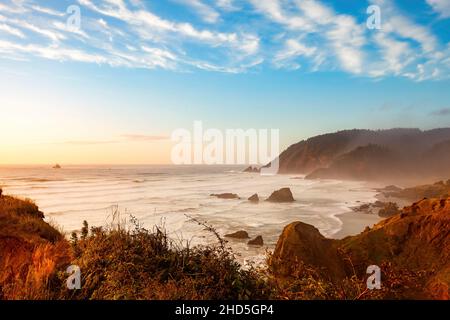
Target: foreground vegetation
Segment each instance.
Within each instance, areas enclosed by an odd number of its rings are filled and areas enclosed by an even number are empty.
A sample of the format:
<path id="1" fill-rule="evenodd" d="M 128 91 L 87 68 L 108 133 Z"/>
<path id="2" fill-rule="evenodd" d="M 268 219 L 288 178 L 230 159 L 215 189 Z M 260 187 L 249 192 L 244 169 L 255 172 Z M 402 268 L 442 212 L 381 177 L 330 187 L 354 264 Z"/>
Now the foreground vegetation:
<path id="1" fill-rule="evenodd" d="M 357 271 L 342 279 L 332 279 L 326 271 L 299 261 L 289 265 L 289 274 L 280 274 L 270 267 L 259 269 L 254 267 L 242 268 L 224 240 L 212 228 L 208 228 L 218 236 L 217 244 L 208 246 L 182 247 L 171 241 L 163 229 L 156 227 L 152 230 L 144 229 L 133 217 L 129 225 L 117 225 L 106 228 L 90 227 L 85 221 L 80 233 L 73 233 L 69 241 L 60 232 L 42 219 L 43 215 L 31 201 L 0 195 L 0 299 L 378 299 L 421 298 L 419 294 L 412 295 L 408 293 L 421 291 L 423 272 L 413 272 L 394 266 L 387 261 L 383 265 L 383 286 L 381 290 L 367 290 L 366 275 Z M 81 267 L 81 290 L 69 290 L 66 286 L 66 268 L 71 264 Z M 268 261 L 269 267 L 273 258 L 269 254 Z"/>

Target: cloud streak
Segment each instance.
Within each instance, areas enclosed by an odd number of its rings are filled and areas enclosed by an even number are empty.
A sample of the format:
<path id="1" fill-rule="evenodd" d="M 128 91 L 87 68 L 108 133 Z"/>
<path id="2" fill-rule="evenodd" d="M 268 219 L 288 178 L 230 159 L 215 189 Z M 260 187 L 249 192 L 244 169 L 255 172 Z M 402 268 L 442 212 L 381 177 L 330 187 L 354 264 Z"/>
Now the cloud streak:
<path id="1" fill-rule="evenodd" d="M 122 137 L 129 141 L 149 142 L 156 141 L 166 140 L 170 140 L 170 137 L 168 136 L 151 135 L 135 134 L 125 134 L 127 135 L 122 135 Z"/>
<path id="2" fill-rule="evenodd" d="M 183 72 L 197 69 L 215 72 L 239 73 L 262 67 L 282 68 L 301 72 L 330 71 L 341 71 L 356 76 L 379 78 L 391 76 L 403 77 L 417 81 L 448 78 L 450 66 L 450 45 L 433 33 L 429 26 L 420 24 L 396 7 L 394 1 L 378 0 L 368 0 L 367 4 L 374 4 L 382 9 L 382 30 L 368 30 L 365 23 L 367 16 L 346 12 L 338 12 L 330 3 L 320 0 L 247 0 L 243 1 L 223 0 L 214 1 L 198 0 L 173 0 L 167 4 L 175 10 L 183 8 L 183 18 L 166 17 L 145 2 L 137 0 L 77 0 L 82 10 L 82 22 L 80 30 L 68 28 L 66 22 L 68 15 L 64 10 L 49 5 L 43 6 L 32 0 L 26 1 L 7 0 L 0 5 L 0 50 L 8 59 L 28 60 L 36 57 L 61 61 L 72 61 L 102 64 L 118 67 L 153 69 L 157 68 Z M 450 16 L 449 2 L 441 0 L 424 0 L 442 19 Z"/>
<path id="3" fill-rule="evenodd" d="M 445 108 L 437 110 L 436 110 L 431 113 L 430 115 L 435 116 L 449 116 L 450 114 L 450 108 Z"/>
<path id="4" fill-rule="evenodd" d="M 426 0 L 426 1 L 442 18 L 446 18 L 450 17 L 450 1 L 446 0 Z"/>

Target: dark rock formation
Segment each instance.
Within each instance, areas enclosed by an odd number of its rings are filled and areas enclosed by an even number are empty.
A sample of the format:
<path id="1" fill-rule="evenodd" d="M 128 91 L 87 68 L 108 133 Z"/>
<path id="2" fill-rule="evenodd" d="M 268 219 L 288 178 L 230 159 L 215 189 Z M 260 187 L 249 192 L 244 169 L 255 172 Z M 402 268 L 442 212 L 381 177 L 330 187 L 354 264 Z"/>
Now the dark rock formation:
<path id="1" fill-rule="evenodd" d="M 246 231 L 242 230 L 229 234 L 226 234 L 225 237 L 240 239 L 248 239 L 249 237 L 248 233 Z"/>
<path id="2" fill-rule="evenodd" d="M 289 277 L 298 263 L 303 263 L 314 268 L 323 274 L 324 278 L 342 279 L 354 275 L 363 276 L 368 265 L 380 265 L 384 262 L 389 262 L 393 267 L 414 272 L 424 272 L 427 278 L 420 280 L 423 285 L 423 294 L 429 298 L 449 299 L 450 276 L 450 198 L 445 199 L 425 199 L 405 208 L 398 214 L 379 223 L 356 236 L 350 236 L 340 240 L 335 240 L 324 238 L 315 227 L 299 222 L 295 222 L 285 227 L 279 239 L 270 262 L 271 269 L 278 275 Z M 405 294 L 414 297 L 421 296 L 405 289 Z"/>
<path id="3" fill-rule="evenodd" d="M 387 197 L 391 197 L 409 200 L 412 201 L 417 201 L 424 198 L 446 198 L 450 196 L 450 180 L 445 181 L 447 182 L 441 181 L 431 184 L 418 186 L 402 189 L 395 191 L 381 191 L 382 194 Z"/>
<path id="4" fill-rule="evenodd" d="M 367 214 L 378 214 L 379 210 L 384 208 L 387 204 L 387 203 L 380 201 L 376 201 L 373 203 L 366 203 L 356 207 L 350 208 L 355 212 Z"/>
<path id="5" fill-rule="evenodd" d="M 259 173 L 260 171 L 260 169 L 255 166 L 255 167 L 250 166 L 248 167 L 244 170 L 243 171 L 243 172 L 252 173 Z"/>
<path id="6" fill-rule="evenodd" d="M 378 215 L 381 217 L 385 218 L 393 216 L 399 213 L 400 213 L 400 211 L 397 204 L 392 202 L 389 202 L 388 204 L 387 202 L 383 208 L 379 210 Z"/>
<path id="7" fill-rule="evenodd" d="M 220 194 L 210 194 L 210 196 L 212 196 L 222 199 L 240 199 L 238 195 L 237 194 L 229 193 L 222 193 Z"/>
<path id="8" fill-rule="evenodd" d="M 258 194 L 254 193 L 256 194 L 254 194 L 250 197 L 248 199 L 249 201 L 255 203 L 259 202 L 259 199 Z"/>
<path id="9" fill-rule="evenodd" d="M 249 241 L 248 242 L 249 245 L 253 245 L 260 246 L 264 245 L 264 243 L 263 239 L 261 235 L 258 235 L 257 237 Z"/>
<path id="10" fill-rule="evenodd" d="M 275 202 L 291 202 L 295 201 L 294 199 L 291 191 L 290 188 L 283 188 L 276 191 L 274 191 L 266 201 Z"/>
<path id="11" fill-rule="evenodd" d="M 402 190 L 402 188 L 400 188 L 394 185 L 390 185 L 383 188 L 376 189 L 377 191 L 382 193 L 384 194 L 388 194 L 394 192 L 398 192 Z"/>
<path id="12" fill-rule="evenodd" d="M 270 264 L 271 269 L 277 274 L 285 276 L 291 274 L 297 261 L 320 268 L 326 268 L 326 271 L 335 278 L 343 278 L 345 275 L 344 264 L 340 259 L 336 249 L 337 240 L 328 239 L 322 236 L 317 228 L 311 225 L 300 222 L 294 222 L 285 227 L 277 243 L 276 248 L 271 259 Z"/>

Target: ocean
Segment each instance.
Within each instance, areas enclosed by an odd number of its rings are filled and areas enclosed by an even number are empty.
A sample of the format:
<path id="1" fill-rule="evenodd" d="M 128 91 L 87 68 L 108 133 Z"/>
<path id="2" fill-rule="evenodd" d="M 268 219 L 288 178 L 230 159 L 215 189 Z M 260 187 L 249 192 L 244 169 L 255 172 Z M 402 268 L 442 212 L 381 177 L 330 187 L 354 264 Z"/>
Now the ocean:
<path id="1" fill-rule="evenodd" d="M 174 166 L 166 165 L 128 166 L 72 166 L 55 169 L 50 166 L 0 166 L 0 186 L 6 194 L 32 199 L 45 214 L 46 220 L 56 224 L 68 233 L 81 228 L 83 220 L 87 220 L 90 226 L 104 226 L 113 223 L 113 212 L 120 211 L 120 220 L 126 221 L 132 214 L 145 227 L 150 229 L 156 225 L 164 227 L 172 239 L 180 244 L 213 244 L 216 238 L 202 226 L 191 221 L 190 216 L 212 226 L 222 235 L 240 230 L 246 230 L 252 238 L 262 234 L 265 245 L 261 247 L 248 246 L 246 241 L 229 239 L 229 245 L 243 262 L 263 260 L 267 248 L 272 251 L 284 227 L 291 222 L 300 221 L 314 225 L 324 236 L 331 237 L 340 231 L 343 223 L 339 216 L 351 211 L 351 207 L 361 203 L 375 201 L 375 191 L 365 183 L 331 180 L 306 180 L 300 175 L 262 176 L 256 173 L 242 173 L 242 166 Z M 261 201 L 257 204 L 250 203 L 247 198 L 256 193 L 264 201 L 274 191 L 283 187 L 290 187 L 296 201 L 292 203 L 272 203 Z M 210 193 L 222 193 L 226 192 L 237 193 L 242 199 L 229 200 L 210 197 Z M 373 217 L 373 222 L 378 221 L 378 217 Z M 366 226 L 361 224 L 361 232 Z"/>

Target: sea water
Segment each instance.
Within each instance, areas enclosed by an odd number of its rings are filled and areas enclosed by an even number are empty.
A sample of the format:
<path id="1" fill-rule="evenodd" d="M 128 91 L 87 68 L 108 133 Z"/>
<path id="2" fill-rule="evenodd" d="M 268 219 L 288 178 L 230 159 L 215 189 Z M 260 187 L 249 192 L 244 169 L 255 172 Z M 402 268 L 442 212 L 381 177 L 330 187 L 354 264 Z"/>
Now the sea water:
<path id="1" fill-rule="evenodd" d="M 264 260 L 265 249 L 273 250 L 284 226 L 294 221 L 301 221 L 316 226 L 324 236 L 331 237 L 343 228 L 339 215 L 352 211 L 350 207 L 375 200 L 375 191 L 365 183 L 333 180 L 306 180 L 300 175 L 285 175 L 265 176 L 255 173 L 242 173 L 243 166 L 181 166 L 159 165 L 136 166 L 73 166 L 54 169 L 50 166 L 0 166 L 0 186 L 6 194 L 32 199 L 45 214 L 46 219 L 62 227 L 68 234 L 81 228 L 83 220 L 87 220 L 90 226 L 104 226 L 118 220 L 127 220 L 132 214 L 145 227 L 151 229 L 154 225 L 163 226 L 174 241 L 182 245 L 213 244 L 218 241 L 213 234 L 189 218 L 195 218 L 212 226 L 222 235 L 240 230 L 246 230 L 251 237 L 262 236 L 266 244 L 262 247 L 248 246 L 246 240 L 229 239 L 228 244 L 243 262 Z M 273 203 L 264 201 L 273 191 L 285 187 L 289 187 L 296 201 L 291 203 Z M 209 194 L 226 192 L 237 193 L 241 199 L 219 199 Z M 258 204 L 251 203 L 246 199 L 256 193 L 261 198 Z M 112 213 L 119 211 L 121 216 Z M 361 225 L 361 231 L 366 227 Z"/>

